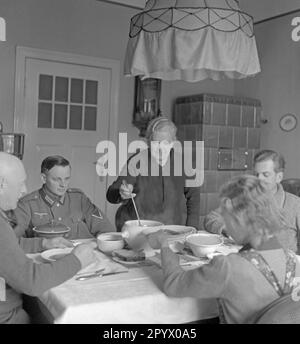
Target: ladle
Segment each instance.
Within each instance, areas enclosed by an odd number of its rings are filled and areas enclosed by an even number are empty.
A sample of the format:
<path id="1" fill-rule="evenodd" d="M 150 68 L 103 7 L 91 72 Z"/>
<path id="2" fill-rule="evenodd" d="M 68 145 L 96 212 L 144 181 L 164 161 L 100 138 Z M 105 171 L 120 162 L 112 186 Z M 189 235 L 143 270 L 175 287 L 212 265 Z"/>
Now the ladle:
<path id="1" fill-rule="evenodd" d="M 143 226 L 141 223 L 138 211 L 135 203 L 134 198 L 131 193 L 131 199 L 133 203 L 134 207 L 137 217 L 139 225 L 139 226 Z"/>
<path id="2" fill-rule="evenodd" d="M 134 198 L 132 192 L 131 192 L 130 196 L 133 204 L 134 206 L 134 207 L 138 221 L 139 226 L 144 226 L 141 223 L 139 214 L 137 209 L 136 204 L 134 200 Z M 122 182 L 125 187 L 129 186 L 128 185 L 124 179 Z"/>

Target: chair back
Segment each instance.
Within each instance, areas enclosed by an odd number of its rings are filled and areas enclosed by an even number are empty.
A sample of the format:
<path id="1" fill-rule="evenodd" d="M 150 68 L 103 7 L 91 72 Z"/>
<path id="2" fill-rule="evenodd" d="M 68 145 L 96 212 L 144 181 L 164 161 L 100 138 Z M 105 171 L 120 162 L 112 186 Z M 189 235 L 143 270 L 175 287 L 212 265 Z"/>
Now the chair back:
<path id="1" fill-rule="evenodd" d="M 282 186 L 285 191 L 293 194 L 299 197 L 300 197 L 300 179 L 296 178 L 289 178 L 291 179 L 286 179 L 281 181 Z"/>
<path id="2" fill-rule="evenodd" d="M 300 324 L 300 300 L 298 301 L 293 300 L 291 293 L 286 295 L 282 296 L 277 299 L 263 309 L 259 313 L 255 318 L 253 322 L 255 324 Z"/>

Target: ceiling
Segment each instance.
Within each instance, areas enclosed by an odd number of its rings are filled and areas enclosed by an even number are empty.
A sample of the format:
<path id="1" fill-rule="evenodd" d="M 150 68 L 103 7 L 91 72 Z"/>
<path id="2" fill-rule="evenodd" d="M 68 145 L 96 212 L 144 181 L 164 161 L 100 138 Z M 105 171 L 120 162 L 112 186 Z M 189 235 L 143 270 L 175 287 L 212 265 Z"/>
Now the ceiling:
<path id="1" fill-rule="evenodd" d="M 299 0 L 239 0 L 240 8 L 246 12 L 254 17 L 254 21 L 257 22 L 265 19 L 296 10 L 300 10 L 300 4 Z M 146 0 L 97 0 L 113 4 L 136 8 L 138 10 L 144 8 Z"/>

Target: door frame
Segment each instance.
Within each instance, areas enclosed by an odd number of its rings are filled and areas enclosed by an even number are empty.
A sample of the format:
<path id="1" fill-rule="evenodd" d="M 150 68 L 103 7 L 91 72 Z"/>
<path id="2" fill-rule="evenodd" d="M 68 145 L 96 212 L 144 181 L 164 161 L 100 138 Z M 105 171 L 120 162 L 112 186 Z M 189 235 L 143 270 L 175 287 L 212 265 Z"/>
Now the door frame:
<path id="1" fill-rule="evenodd" d="M 22 133 L 24 130 L 24 117 L 26 86 L 25 80 L 26 72 L 26 60 L 30 58 L 44 60 L 54 62 L 76 64 L 84 66 L 105 69 L 109 69 L 111 72 L 111 83 L 110 96 L 109 117 L 108 140 L 110 140 L 117 144 L 119 105 L 120 73 L 120 61 L 118 60 L 101 58 L 49 50 L 40 49 L 20 46 L 16 46 L 16 53 L 15 95 L 14 106 L 14 133 Z M 114 222 L 114 216 L 116 209 L 106 201 L 106 214 L 113 224 Z M 110 182 L 110 177 L 108 176 L 107 184 Z M 102 196 L 106 198 L 106 194 Z"/>
<path id="2" fill-rule="evenodd" d="M 25 95 L 26 91 L 25 86 L 26 60 L 27 58 L 39 59 L 54 62 L 66 63 L 82 65 L 83 66 L 107 69 L 111 70 L 111 84 L 110 97 L 109 120 L 109 126 L 108 139 L 116 143 L 117 141 L 117 135 L 119 100 L 120 76 L 120 61 L 111 59 L 107 59 L 69 53 L 48 50 L 17 46 L 16 49 L 16 64 L 15 87 L 14 121 L 14 132 L 23 132 L 24 124 L 24 117 Z"/>

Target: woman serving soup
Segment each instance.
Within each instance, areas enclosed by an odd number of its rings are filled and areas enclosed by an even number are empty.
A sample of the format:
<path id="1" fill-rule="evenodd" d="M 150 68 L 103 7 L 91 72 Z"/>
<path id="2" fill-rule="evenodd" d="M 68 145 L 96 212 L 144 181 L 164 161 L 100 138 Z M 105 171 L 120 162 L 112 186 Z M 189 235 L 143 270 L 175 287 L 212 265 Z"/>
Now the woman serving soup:
<path id="1" fill-rule="evenodd" d="M 141 219 L 148 220 L 155 220 L 165 224 L 187 225 L 197 228 L 199 227 L 199 207 L 200 198 L 199 187 L 187 187 L 186 182 L 185 169 L 181 168 L 182 174 L 177 173 L 174 161 L 180 161 L 173 147 L 176 140 L 176 133 L 177 129 L 174 123 L 165 117 L 161 116 L 156 118 L 149 123 L 146 134 L 148 148 L 141 151 L 130 157 L 120 176 L 117 179 L 109 188 L 107 192 L 107 200 L 112 203 L 122 203 L 117 212 L 115 219 L 117 230 L 120 231 L 124 225 L 125 221 L 137 219 L 137 211 Z M 168 173 L 164 173 L 164 166 L 169 166 Z M 132 197 L 134 197 L 135 203 L 133 202 Z"/>

